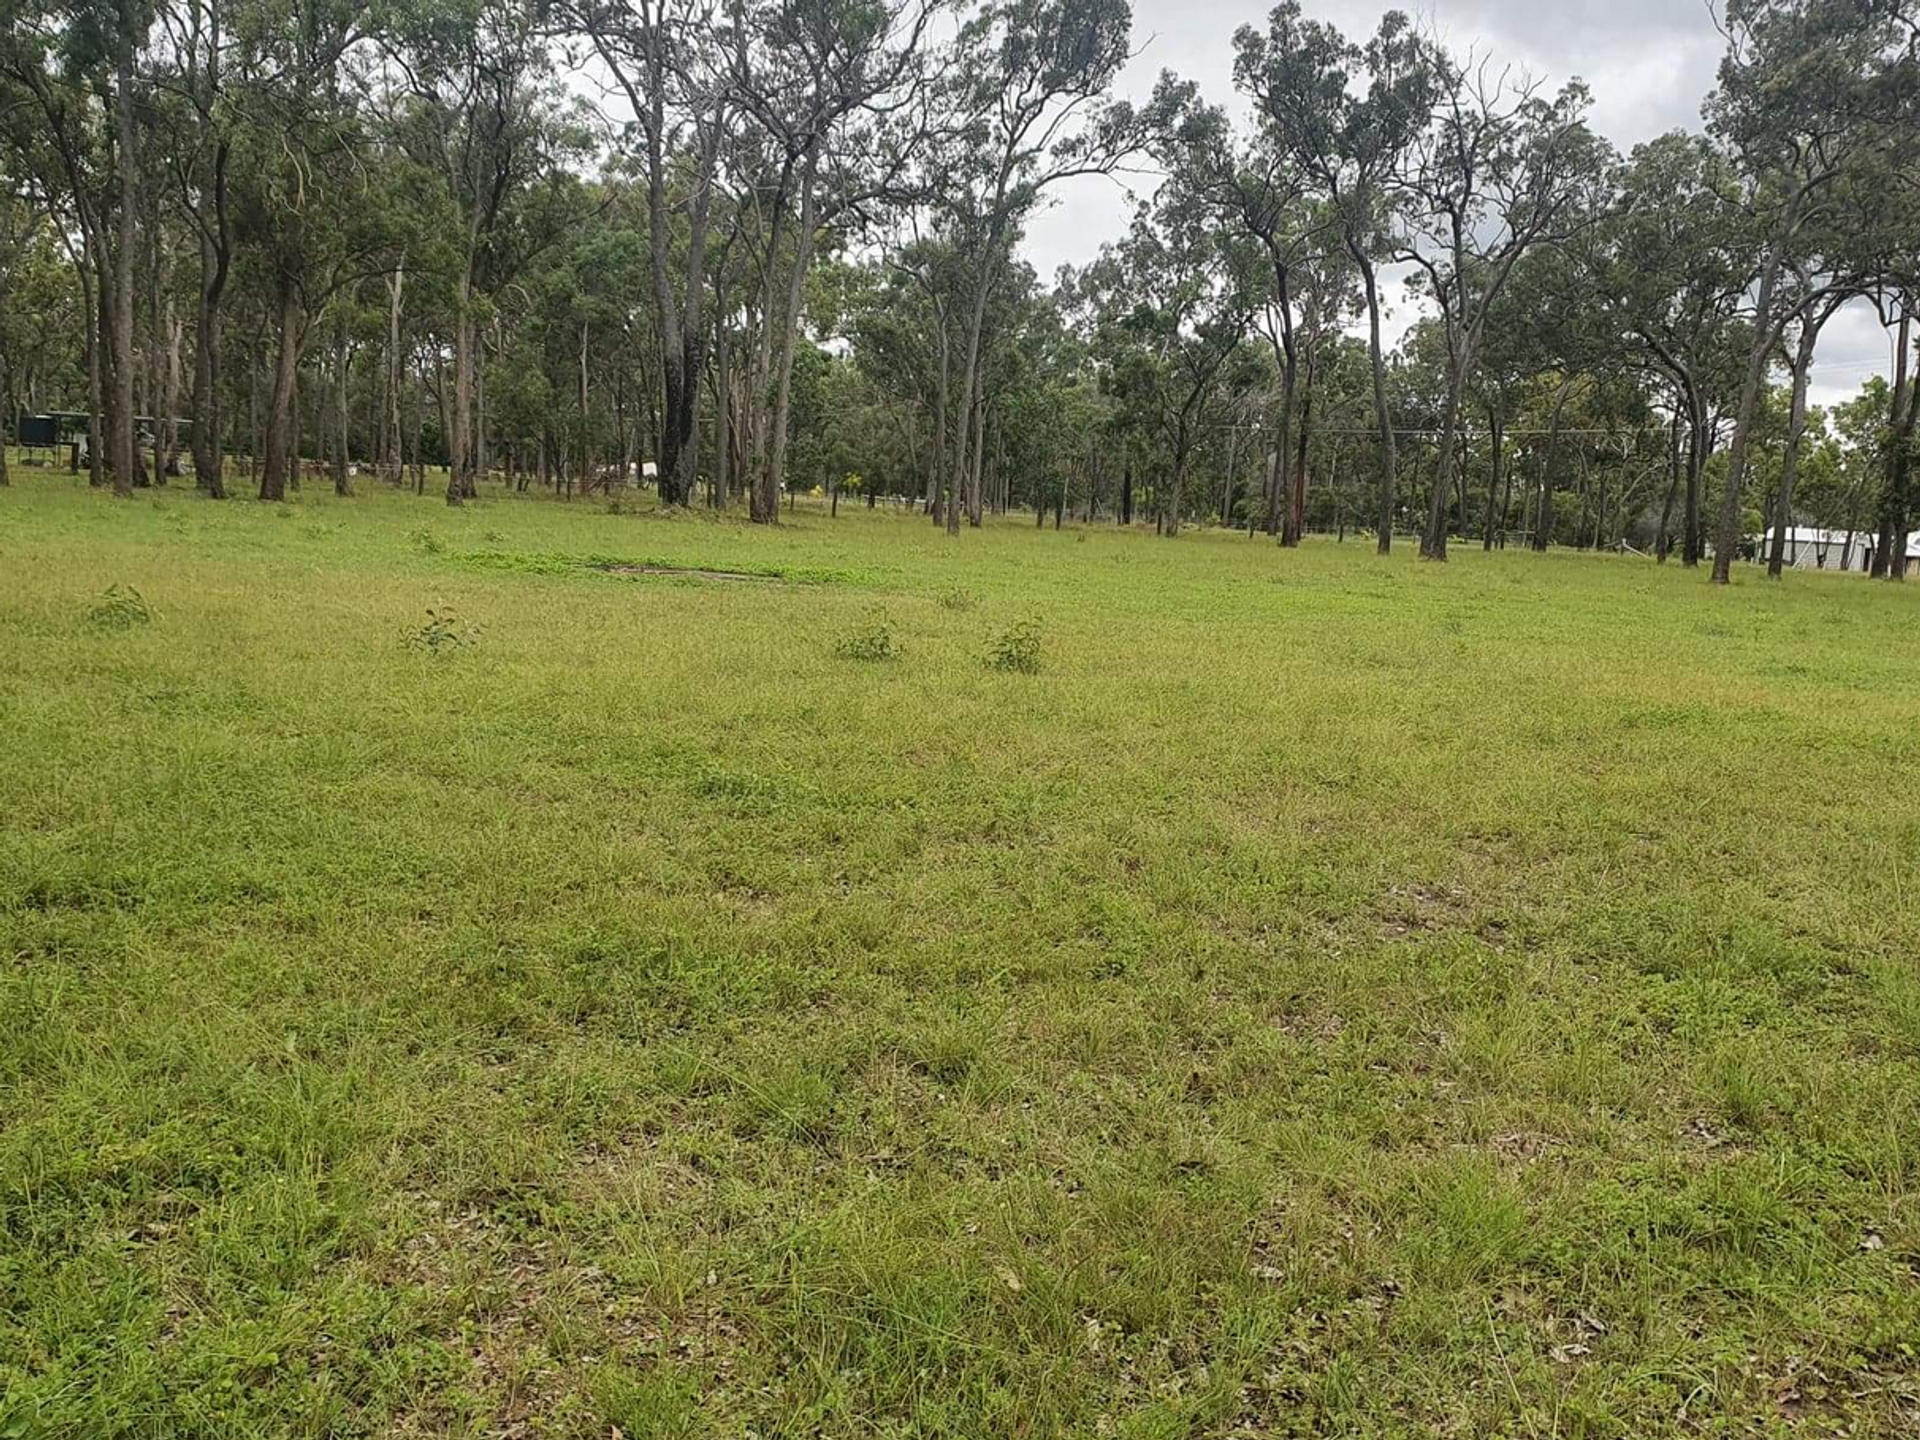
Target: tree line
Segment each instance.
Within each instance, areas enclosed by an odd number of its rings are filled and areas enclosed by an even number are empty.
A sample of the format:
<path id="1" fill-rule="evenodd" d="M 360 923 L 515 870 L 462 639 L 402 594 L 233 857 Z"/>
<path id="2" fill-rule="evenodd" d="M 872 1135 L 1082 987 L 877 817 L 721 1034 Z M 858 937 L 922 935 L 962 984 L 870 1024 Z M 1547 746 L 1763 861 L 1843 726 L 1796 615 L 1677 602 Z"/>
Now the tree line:
<path id="1" fill-rule="evenodd" d="M 1310 528 L 1371 533 L 1382 552 L 1409 530 L 1436 562 L 1456 540 L 1637 548 L 1727 577 L 1732 560 L 1768 529 L 1776 576 L 1788 528 L 1806 519 L 1859 535 L 1877 574 L 1904 574 L 1920 399 L 1920 4 L 1915 0 L 1730 0 L 1715 13 L 1727 43 L 1701 131 L 1668 133 L 1622 154 L 1589 124 L 1591 95 L 1456 48 L 1397 10 L 1354 39 L 1287 0 L 1234 35 L 1231 97 L 1167 74 L 1138 107 L 1112 93 L 1133 52 L 1128 0 L 9 0 L 0 53 L 0 397 L 7 409 L 84 411 L 91 483 L 124 493 L 182 475 L 214 498 L 245 482 L 273 501 L 318 466 L 344 494 L 358 472 L 421 489 L 441 466 L 449 505 L 477 496 L 480 481 L 580 495 L 650 477 L 664 505 L 744 506 L 764 524 L 800 489 L 915 505 L 954 535 L 999 511 L 1229 525 L 1295 545 Z M 1027 226 L 1070 180 L 1105 175 L 1143 191 L 1129 225 L 1086 264 L 1043 279 L 1019 258 Z M 1821 330 L 1847 305 L 1875 307 L 1896 358 L 1892 375 L 1826 415 L 1807 400 Z M 1388 294 L 1403 276 L 1421 314 L 1397 347 L 1385 343 Z"/>

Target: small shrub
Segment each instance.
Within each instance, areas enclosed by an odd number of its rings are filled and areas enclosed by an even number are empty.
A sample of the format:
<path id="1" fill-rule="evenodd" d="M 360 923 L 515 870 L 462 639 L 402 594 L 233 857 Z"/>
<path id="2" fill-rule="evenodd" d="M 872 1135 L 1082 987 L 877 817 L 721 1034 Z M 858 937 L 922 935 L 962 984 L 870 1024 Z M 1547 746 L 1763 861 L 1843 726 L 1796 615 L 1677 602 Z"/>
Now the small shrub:
<path id="1" fill-rule="evenodd" d="M 429 607 L 426 621 L 419 625 L 406 627 L 402 633 L 403 643 L 410 648 L 437 656 L 470 646 L 477 642 L 481 633 L 479 626 L 461 619 L 451 606 Z"/>
<path id="2" fill-rule="evenodd" d="M 409 540 L 421 554 L 436 555 L 443 553 L 445 549 L 445 543 L 435 532 L 426 527 L 419 527 L 409 532 Z"/>
<path id="3" fill-rule="evenodd" d="M 957 612 L 969 611 L 974 608 L 976 601 L 972 592 L 963 587 L 955 587 L 941 594 L 938 602 L 946 609 Z"/>
<path id="4" fill-rule="evenodd" d="M 150 623 L 154 617 L 151 608 L 137 589 L 116 583 L 110 585 L 99 600 L 88 611 L 88 622 L 98 629 L 123 630 Z"/>
<path id="5" fill-rule="evenodd" d="M 857 629 L 839 639 L 835 645 L 835 653 L 846 659 L 877 662 L 898 658 L 900 647 L 894 634 L 891 622 L 884 614 L 876 613 Z"/>
<path id="6" fill-rule="evenodd" d="M 1043 631 L 1038 618 L 1030 617 L 1015 623 L 991 641 L 986 658 L 989 667 L 997 670 L 1027 674 L 1036 673 L 1041 667 Z"/>

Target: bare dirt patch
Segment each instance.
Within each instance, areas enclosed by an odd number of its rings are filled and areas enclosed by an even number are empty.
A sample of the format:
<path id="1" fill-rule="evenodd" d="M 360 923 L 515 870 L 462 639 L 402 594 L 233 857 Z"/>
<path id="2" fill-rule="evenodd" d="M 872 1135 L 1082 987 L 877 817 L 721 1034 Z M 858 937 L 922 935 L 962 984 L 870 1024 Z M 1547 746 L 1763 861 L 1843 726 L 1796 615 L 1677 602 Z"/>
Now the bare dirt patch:
<path id="1" fill-rule="evenodd" d="M 597 567 L 609 574 L 684 577 L 715 581 L 777 584 L 782 582 L 782 576 L 700 567 L 684 567 L 649 564 L 610 564 Z"/>

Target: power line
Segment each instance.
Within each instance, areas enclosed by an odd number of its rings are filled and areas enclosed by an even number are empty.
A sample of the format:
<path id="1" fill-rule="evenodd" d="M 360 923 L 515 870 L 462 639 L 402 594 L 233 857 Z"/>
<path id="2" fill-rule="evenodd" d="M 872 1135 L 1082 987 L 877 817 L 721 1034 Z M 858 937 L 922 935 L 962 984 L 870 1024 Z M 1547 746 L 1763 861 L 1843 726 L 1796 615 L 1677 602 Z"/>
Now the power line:
<path id="1" fill-rule="evenodd" d="M 1663 424 L 1636 428 L 1585 428 L 1563 427 L 1559 429 L 1504 429 L 1500 432 L 1502 439 L 1552 436 L 1585 436 L 1624 437 L 1653 434 L 1665 436 L 1670 433 L 1670 425 Z M 1378 437 L 1379 432 L 1376 427 L 1354 428 L 1337 428 L 1314 426 L 1311 433 L 1317 435 Z M 1273 433 L 1276 427 L 1268 425 L 1241 425 L 1215 421 L 1210 428 L 1242 433 Z M 1397 436 L 1442 436 L 1445 431 L 1438 427 L 1394 427 L 1392 432 Z M 1460 428 L 1455 431 L 1456 437 L 1466 439 L 1491 438 L 1492 431 Z"/>

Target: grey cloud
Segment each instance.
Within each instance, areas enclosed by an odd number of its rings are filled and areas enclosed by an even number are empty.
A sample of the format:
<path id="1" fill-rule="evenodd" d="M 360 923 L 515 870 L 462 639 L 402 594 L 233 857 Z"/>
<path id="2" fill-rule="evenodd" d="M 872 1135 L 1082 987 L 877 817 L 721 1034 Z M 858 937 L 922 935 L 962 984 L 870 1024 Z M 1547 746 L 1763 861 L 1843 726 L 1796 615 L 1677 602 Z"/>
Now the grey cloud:
<path id="1" fill-rule="evenodd" d="M 1406 0 L 1396 7 L 1379 0 L 1304 0 L 1307 14 L 1332 22 L 1356 40 L 1372 33 L 1385 9 L 1403 8 L 1434 25 L 1453 47 L 1512 62 L 1551 87 L 1578 75 L 1594 92 L 1593 124 L 1623 150 L 1668 130 L 1700 128 L 1702 103 L 1713 86 L 1724 43 L 1705 0 Z M 1195 80 L 1209 98 L 1237 114 L 1242 107 L 1232 88 L 1232 34 L 1241 24 L 1264 25 L 1270 0 L 1135 0 L 1134 43 L 1143 50 L 1124 75 L 1120 91 L 1133 100 L 1145 99 L 1161 69 Z M 1131 209 L 1123 185 L 1094 178 L 1064 188 L 1030 227 L 1024 252 L 1045 279 L 1063 263 L 1084 264 L 1124 229 Z M 1823 339 L 1811 389 L 1816 402 L 1826 404 L 1855 392 L 1867 376 L 1888 371 L 1888 343 L 1869 307 L 1854 305 L 1833 321 Z M 1389 329 L 1394 338 L 1413 320 L 1418 308 L 1403 300 Z M 1129 182 L 1150 190 L 1150 179 Z"/>
<path id="2" fill-rule="evenodd" d="M 1502 62 L 1510 61 L 1553 86 L 1578 74 L 1595 92 L 1595 125 L 1623 148 L 1670 129 L 1698 127 L 1701 101 L 1712 85 L 1722 41 L 1702 0 L 1430 0 L 1401 6 L 1432 24 L 1459 50 L 1476 49 Z M 1136 101 L 1145 99 L 1163 68 L 1196 81 L 1210 98 L 1236 112 L 1241 108 L 1232 88 L 1232 33 L 1243 24 L 1263 26 L 1272 5 L 1261 0 L 1135 0 L 1134 38 L 1141 52 L 1122 78 L 1121 93 Z M 1025 250 L 1041 276 L 1050 276 L 1061 263 L 1083 264 L 1124 226 L 1129 209 L 1122 186 L 1094 179 L 1065 189 L 1031 227 Z M 1305 10 L 1359 40 L 1372 32 L 1389 6 L 1378 0 L 1307 0 Z"/>

